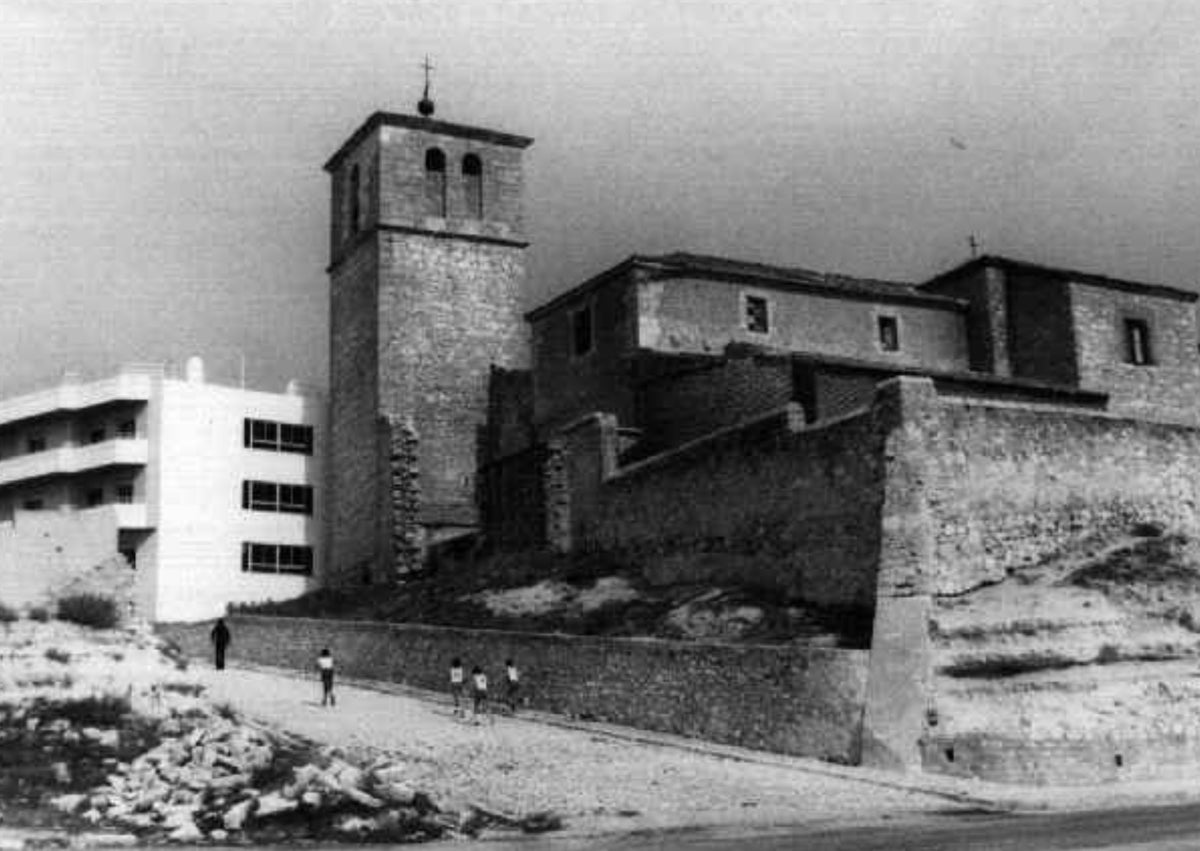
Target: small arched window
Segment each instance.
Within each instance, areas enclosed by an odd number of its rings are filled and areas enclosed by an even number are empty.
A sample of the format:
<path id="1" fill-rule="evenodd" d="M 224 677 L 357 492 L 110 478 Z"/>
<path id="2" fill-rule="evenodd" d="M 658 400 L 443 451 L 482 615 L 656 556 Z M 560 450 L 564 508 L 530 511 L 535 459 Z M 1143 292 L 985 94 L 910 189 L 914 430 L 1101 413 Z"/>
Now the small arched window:
<path id="1" fill-rule="evenodd" d="M 446 160 L 445 155 L 440 149 L 432 148 L 426 151 L 425 160 L 425 171 L 426 181 L 425 185 L 426 209 L 426 214 L 441 217 L 446 217 Z"/>
<path id="2" fill-rule="evenodd" d="M 348 216 L 349 232 L 351 236 L 357 235 L 360 229 L 360 171 L 358 165 L 354 165 L 351 170 L 349 178 L 348 194 L 349 198 Z"/>
<path id="3" fill-rule="evenodd" d="M 482 164 L 480 158 L 474 154 L 468 154 L 463 157 L 462 164 L 466 209 L 468 217 L 483 218 L 482 171 Z"/>

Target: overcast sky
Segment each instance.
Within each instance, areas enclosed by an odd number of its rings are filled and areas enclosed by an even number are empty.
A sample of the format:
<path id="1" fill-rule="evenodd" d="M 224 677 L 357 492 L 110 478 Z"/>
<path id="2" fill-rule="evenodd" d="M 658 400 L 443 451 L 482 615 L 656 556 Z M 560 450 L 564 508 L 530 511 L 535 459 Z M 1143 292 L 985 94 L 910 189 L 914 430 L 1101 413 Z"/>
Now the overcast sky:
<path id="1" fill-rule="evenodd" d="M 918 281 L 966 259 L 972 232 L 989 253 L 1190 288 L 1200 279 L 1200 97 L 1200 4 L 1187 0 L 866 0 L 518 2 L 514 0 L 296 0 L 292 1 L 0 0 L 0 393 L 27 389 L 73 368 L 99 373 L 128 361 L 175 361 L 200 353 L 216 379 L 236 380 L 243 354 L 249 384 L 275 389 L 289 376 L 324 384 L 326 372 L 328 182 L 321 164 L 374 109 L 412 112 L 421 88 L 420 60 L 432 56 L 438 118 L 535 137 L 527 155 L 528 308 L 632 254 L 688 250 L 867 276 Z"/>

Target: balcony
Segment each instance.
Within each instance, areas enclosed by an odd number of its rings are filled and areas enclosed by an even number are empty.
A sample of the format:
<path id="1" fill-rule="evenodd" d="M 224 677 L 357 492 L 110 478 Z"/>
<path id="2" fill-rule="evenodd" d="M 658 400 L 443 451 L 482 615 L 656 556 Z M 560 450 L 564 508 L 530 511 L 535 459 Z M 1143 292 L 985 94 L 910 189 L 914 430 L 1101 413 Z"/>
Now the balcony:
<path id="1" fill-rule="evenodd" d="M 56 412 L 81 410 L 104 404 L 123 401 L 144 402 L 149 400 L 153 392 L 154 372 L 144 371 L 125 371 L 106 379 L 85 383 L 65 383 L 52 388 L 18 397 L 0 400 L 0 426 L 11 423 Z"/>
<path id="2" fill-rule="evenodd" d="M 68 446 L 10 458 L 0 461 L 0 488 L 20 482 L 53 476 L 70 475 L 120 465 L 144 465 L 148 462 L 149 448 L 147 439 L 132 438 L 111 440 L 82 446 Z"/>

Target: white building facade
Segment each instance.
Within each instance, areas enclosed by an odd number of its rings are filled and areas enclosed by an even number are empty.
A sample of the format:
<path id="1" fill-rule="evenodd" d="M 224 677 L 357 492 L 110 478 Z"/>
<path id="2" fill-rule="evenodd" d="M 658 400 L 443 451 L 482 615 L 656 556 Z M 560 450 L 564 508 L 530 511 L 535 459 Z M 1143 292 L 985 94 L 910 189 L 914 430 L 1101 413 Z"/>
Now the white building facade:
<path id="1" fill-rule="evenodd" d="M 66 578 L 121 553 L 133 572 L 133 597 L 138 616 L 157 621 L 191 621 L 222 615 L 229 603 L 290 599 L 315 587 L 322 558 L 324 399 L 294 384 L 281 394 L 206 383 L 199 359 L 191 359 L 184 378 L 170 378 L 162 367 L 127 367 L 111 378 L 85 383 L 69 376 L 57 387 L 0 401 L 0 602 L 17 607 L 41 604 Z"/>

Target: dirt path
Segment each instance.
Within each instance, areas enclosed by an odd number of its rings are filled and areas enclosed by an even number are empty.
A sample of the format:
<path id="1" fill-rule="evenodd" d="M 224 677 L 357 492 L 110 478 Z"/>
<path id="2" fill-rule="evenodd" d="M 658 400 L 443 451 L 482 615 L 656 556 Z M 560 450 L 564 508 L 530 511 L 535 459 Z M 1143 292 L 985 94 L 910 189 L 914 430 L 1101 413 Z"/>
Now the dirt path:
<path id="1" fill-rule="evenodd" d="M 455 718 L 449 706 L 408 696 L 341 686 L 336 709 L 320 707 L 318 683 L 284 674 L 240 669 L 199 671 L 216 702 L 227 702 L 250 716 L 318 742 L 342 748 L 387 751 L 409 762 L 415 784 L 453 806 L 472 802 L 516 815 L 549 809 L 563 816 L 572 832 L 649 829 L 696 825 L 766 825 L 824 821 L 868 823 L 957 807 L 944 797 L 825 775 L 795 767 L 756 764 L 571 730 L 519 718 L 498 717 L 491 723 L 476 724 Z"/>

